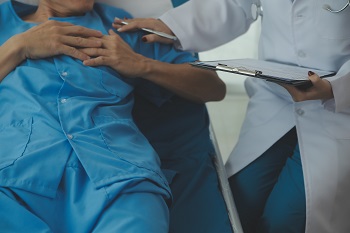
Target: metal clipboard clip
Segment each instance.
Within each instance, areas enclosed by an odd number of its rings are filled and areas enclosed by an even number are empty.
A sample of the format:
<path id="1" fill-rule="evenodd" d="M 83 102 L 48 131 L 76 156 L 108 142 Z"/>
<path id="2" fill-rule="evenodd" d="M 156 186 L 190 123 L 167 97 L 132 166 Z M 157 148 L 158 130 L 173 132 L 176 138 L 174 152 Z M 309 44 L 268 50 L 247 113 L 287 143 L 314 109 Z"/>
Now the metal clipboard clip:
<path id="1" fill-rule="evenodd" d="M 262 71 L 256 70 L 250 70 L 243 67 L 230 67 L 224 64 L 220 64 L 220 62 L 216 67 L 217 70 L 229 72 L 245 75 L 256 77 L 257 77 L 262 74 Z"/>

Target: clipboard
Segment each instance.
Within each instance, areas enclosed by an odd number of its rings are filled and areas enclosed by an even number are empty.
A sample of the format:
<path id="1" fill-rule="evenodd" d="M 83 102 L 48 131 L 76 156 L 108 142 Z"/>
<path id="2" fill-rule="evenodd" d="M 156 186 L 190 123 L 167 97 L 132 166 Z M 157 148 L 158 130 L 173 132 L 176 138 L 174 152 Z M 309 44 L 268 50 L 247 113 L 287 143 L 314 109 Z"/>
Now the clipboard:
<path id="1" fill-rule="evenodd" d="M 308 78 L 308 71 L 312 71 L 318 75 L 322 78 L 334 76 L 337 72 L 329 71 L 319 70 L 296 66 L 273 62 L 255 59 L 235 59 L 231 60 L 202 61 L 191 62 L 190 64 L 196 67 L 218 71 L 228 72 L 246 76 L 258 78 L 263 79 L 267 81 L 281 84 L 285 84 L 292 85 L 299 88 L 304 89 L 312 86 L 312 82 Z"/>

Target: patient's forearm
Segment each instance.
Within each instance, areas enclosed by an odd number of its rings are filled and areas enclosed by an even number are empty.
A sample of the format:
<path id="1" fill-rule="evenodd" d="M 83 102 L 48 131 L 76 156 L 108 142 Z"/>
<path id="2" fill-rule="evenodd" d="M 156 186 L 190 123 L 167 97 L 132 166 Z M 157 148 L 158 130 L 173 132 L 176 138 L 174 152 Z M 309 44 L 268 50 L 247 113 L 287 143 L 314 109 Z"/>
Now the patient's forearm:
<path id="1" fill-rule="evenodd" d="M 226 91 L 226 86 L 213 71 L 196 68 L 188 64 L 171 64 L 154 60 L 146 57 L 133 51 L 127 43 L 117 34 L 113 30 L 109 30 L 109 34 L 98 39 L 103 44 L 102 48 L 88 48 L 79 50 L 91 57 L 91 59 L 85 60 L 84 64 L 88 66 L 99 66 L 104 65 L 112 68 L 125 77 L 133 78 L 140 77 L 155 83 L 185 98 L 198 102 L 218 101 L 224 98 Z"/>
<path id="2" fill-rule="evenodd" d="M 14 36 L 7 41 L 2 45 L 0 47 L 0 52 L 1 56 L 0 57 L 0 82 L 13 70 L 21 63 L 24 59 L 22 52 L 22 46 L 19 44 L 16 36 Z"/>
<path id="3" fill-rule="evenodd" d="M 188 64 L 170 64 L 153 60 L 146 60 L 146 73 L 142 77 L 146 79 L 172 91 L 176 94 L 193 101 L 203 103 L 210 101 L 218 101 L 224 99 L 226 92 L 226 87 L 223 81 L 212 71 L 195 68 Z"/>

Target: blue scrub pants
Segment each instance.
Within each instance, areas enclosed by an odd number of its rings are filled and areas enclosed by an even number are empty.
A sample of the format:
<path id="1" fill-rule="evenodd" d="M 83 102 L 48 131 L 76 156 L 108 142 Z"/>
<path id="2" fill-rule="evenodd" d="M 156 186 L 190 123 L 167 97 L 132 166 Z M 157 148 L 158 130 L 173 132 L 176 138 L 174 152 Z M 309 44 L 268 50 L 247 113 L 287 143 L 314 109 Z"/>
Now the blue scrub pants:
<path id="1" fill-rule="evenodd" d="M 229 178 L 230 186 L 232 190 L 236 205 L 242 225 L 244 233 L 300 233 L 305 232 L 306 210 L 305 192 L 304 185 L 302 167 L 295 127 L 283 137 L 261 156 L 235 175 Z"/>
<path id="2" fill-rule="evenodd" d="M 98 189 L 95 189 L 76 156 L 73 153 L 67 165 L 56 196 L 54 199 L 38 195 L 25 191 L 13 188 L 0 187 L 0 232 L 12 233 L 26 233 L 31 232 L 39 233 L 43 232 L 66 233 L 88 233 L 92 232 L 121 233 L 168 233 L 168 208 L 163 197 L 167 194 L 162 194 L 162 189 L 150 182 L 143 179 L 136 179 L 132 181 L 119 182 L 109 186 Z"/>

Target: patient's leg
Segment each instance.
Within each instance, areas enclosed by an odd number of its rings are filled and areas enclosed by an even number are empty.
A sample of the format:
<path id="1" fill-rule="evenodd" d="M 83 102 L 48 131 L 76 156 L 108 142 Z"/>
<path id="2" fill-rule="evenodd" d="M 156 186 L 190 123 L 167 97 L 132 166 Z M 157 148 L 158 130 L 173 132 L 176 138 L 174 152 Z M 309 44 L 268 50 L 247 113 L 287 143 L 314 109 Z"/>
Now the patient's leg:
<path id="1" fill-rule="evenodd" d="M 48 226 L 38 217 L 25 208 L 17 199 L 16 195 L 9 189 L 2 187 L 0 189 L 0 231 L 5 232 L 12 232 L 21 233 L 34 232 L 38 233 L 45 232 L 51 232 Z"/>
<path id="2" fill-rule="evenodd" d="M 108 233 L 111 232 L 150 233 L 167 233 L 169 228 L 168 224 L 169 218 L 168 208 L 162 196 L 158 194 L 145 192 L 137 192 L 133 193 L 129 193 L 121 195 L 114 200 L 103 212 L 93 232 L 104 232 Z"/>
<path id="3" fill-rule="evenodd" d="M 31 232 L 35 233 L 48 232 L 86 233 L 95 232 L 102 233 L 121 232 L 125 233 L 129 232 L 136 233 L 140 232 L 161 233 L 168 233 L 169 217 L 168 208 L 164 199 L 168 194 L 166 190 L 142 177 L 136 177 L 133 179 L 124 179 L 105 187 L 97 188 L 90 180 L 84 169 L 75 154 L 73 152 L 67 164 L 55 197 L 51 198 L 40 195 L 23 190 L 0 187 L 0 232 L 9 232 L 24 233 Z"/>

